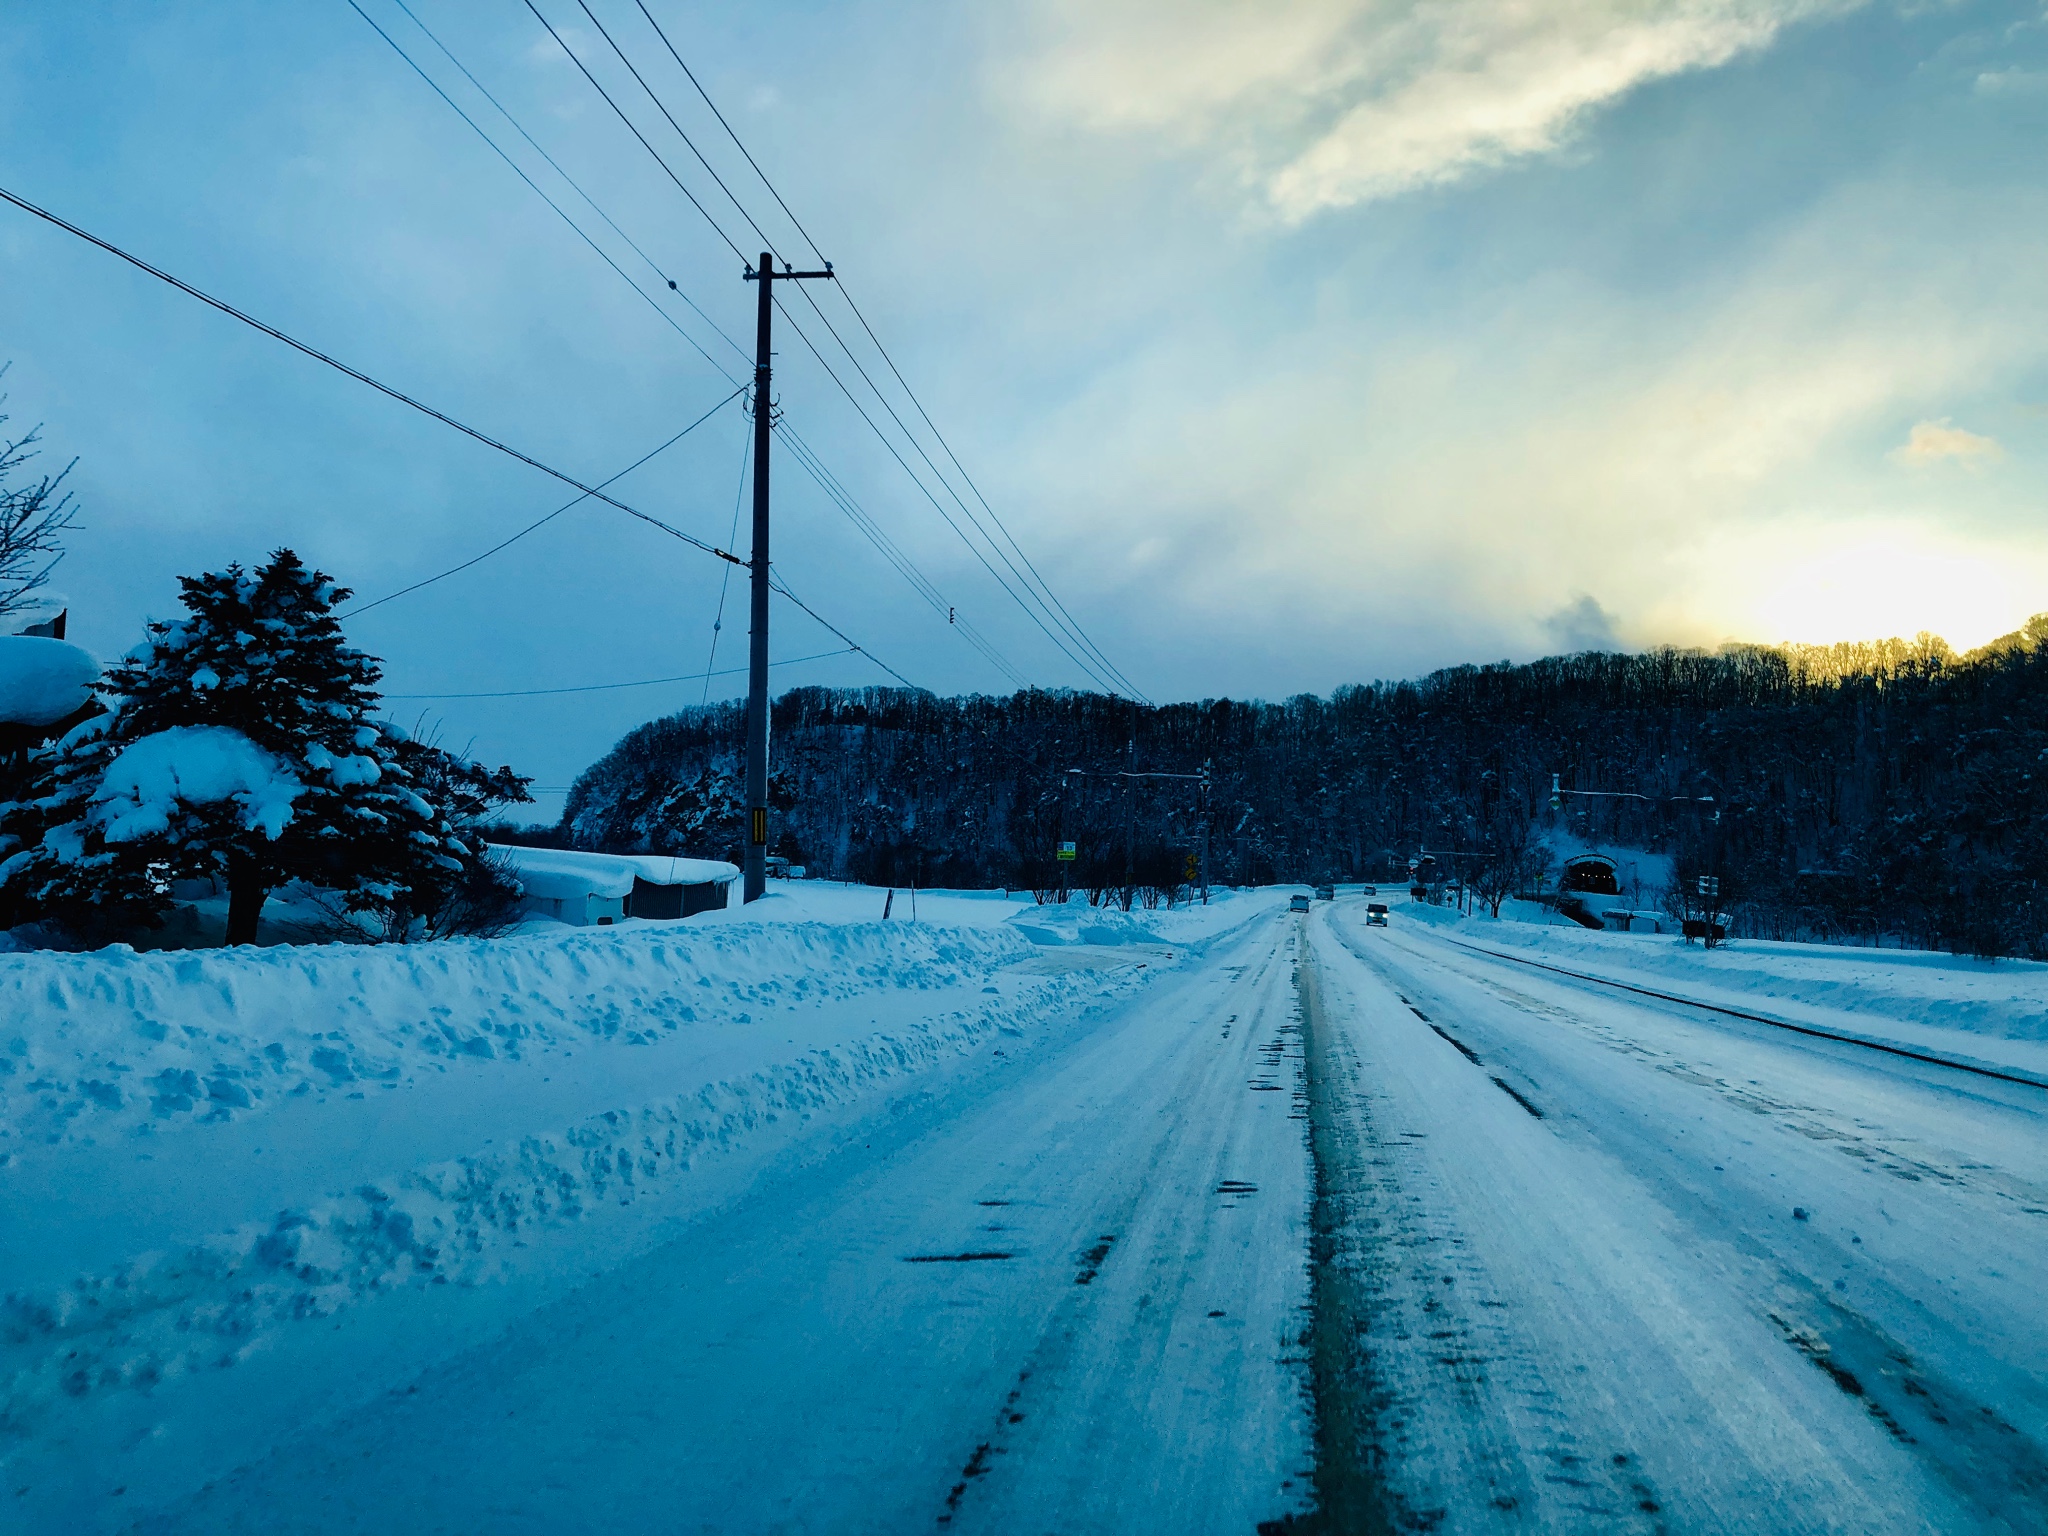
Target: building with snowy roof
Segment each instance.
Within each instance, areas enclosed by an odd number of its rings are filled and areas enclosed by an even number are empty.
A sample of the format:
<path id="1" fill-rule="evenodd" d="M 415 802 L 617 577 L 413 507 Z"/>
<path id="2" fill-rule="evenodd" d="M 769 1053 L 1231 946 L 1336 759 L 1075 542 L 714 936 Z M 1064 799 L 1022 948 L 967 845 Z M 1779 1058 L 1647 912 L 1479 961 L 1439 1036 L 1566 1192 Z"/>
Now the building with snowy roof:
<path id="1" fill-rule="evenodd" d="M 525 888 L 525 906 L 530 913 L 577 925 L 606 924 L 629 916 L 657 920 L 673 920 L 728 906 L 730 888 L 741 872 L 731 863 L 664 855 L 614 855 L 575 850 L 493 844 L 489 847 Z"/>

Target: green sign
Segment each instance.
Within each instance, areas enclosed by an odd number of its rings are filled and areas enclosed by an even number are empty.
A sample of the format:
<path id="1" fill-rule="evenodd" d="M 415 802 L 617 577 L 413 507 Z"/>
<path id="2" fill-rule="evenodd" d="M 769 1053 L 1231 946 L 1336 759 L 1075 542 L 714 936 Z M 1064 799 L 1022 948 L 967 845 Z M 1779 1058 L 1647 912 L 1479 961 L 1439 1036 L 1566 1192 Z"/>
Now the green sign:
<path id="1" fill-rule="evenodd" d="M 1076 843 L 1069 841 L 1059 843 L 1056 858 L 1060 861 L 1074 861 L 1076 857 Z"/>

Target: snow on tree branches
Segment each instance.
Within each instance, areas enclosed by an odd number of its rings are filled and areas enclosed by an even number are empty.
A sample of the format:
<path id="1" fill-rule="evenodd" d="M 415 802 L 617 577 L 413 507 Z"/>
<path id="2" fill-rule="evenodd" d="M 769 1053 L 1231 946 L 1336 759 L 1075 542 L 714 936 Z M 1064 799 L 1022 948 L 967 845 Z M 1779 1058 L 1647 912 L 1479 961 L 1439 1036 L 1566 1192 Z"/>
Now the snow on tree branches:
<path id="1" fill-rule="evenodd" d="M 78 726 L 58 744 L 43 793 L 17 803 L 0 817 L 20 851 L 0 862 L 0 885 L 14 902 L 92 938 L 160 923 L 174 881 L 203 876 L 224 880 L 229 894 L 228 943 L 252 942 L 264 902 L 276 887 L 295 879 L 329 892 L 345 909 L 396 937 L 438 930 L 456 894 L 492 880 L 480 837 L 467 829 L 486 805 L 526 800 L 525 782 L 504 768 L 493 774 L 371 719 L 380 672 L 373 659 L 345 644 L 332 609 L 350 594 L 287 549 L 253 572 L 237 566 L 181 581 L 185 618 L 150 624 L 148 640 L 104 675 L 109 711 Z"/>

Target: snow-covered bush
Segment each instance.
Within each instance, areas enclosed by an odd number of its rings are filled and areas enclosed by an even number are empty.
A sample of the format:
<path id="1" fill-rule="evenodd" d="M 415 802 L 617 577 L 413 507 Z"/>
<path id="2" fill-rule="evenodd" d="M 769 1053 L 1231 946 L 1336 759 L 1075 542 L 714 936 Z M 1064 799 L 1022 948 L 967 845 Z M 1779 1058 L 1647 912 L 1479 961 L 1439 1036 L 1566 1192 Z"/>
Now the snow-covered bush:
<path id="1" fill-rule="evenodd" d="M 344 910 L 371 915 L 385 932 L 403 936 L 472 880 L 483 844 L 456 824 L 473 819 L 476 796 L 524 799 L 524 782 L 502 769 L 495 776 L 371 720 L 380 672 L 373 659 L 346 645 L 332 610 L 349 593 L 284 549 L 252 573 L 237 567 L 181 581 L 186 618 L 150 624 L 148 640 L 105 675 L 110 711 L 75 727 L 56 747 L 46 792 L 14 807 L 1 826 L 16 842 L 0 862 L 0 896 L 89 938 L 160 923 L 175 879 L 223 878 L 229 894 L 228 943 L 252 942 L 268 893 L 293 878 L 331 892 Z"/>

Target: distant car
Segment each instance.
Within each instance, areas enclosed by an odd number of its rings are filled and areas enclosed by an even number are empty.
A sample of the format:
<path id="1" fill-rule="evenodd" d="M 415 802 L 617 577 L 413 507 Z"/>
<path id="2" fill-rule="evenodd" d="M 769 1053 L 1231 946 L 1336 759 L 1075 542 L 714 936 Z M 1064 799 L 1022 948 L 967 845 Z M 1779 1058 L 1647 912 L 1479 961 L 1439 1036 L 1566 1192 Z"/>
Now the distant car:
<path id="1" fill-rule="evenodd" d="M 1297 893 L 1291 897 L 1289 911 L 1294 912 L 1305 913 L 1309 911 L 1311 906 L 1310 896 Z"/>
<path id="2" fill-rule="evenodd" d="M 1316 887 L 1314 893 L 1317 900 L 1329 901 L 1334 899 L 1334 887 L 1330 884 L 1321 884 Z"/>
<path id="3" fill-rule="evenodd" d="M 1377 896 L 1376 886 L 1366 885 L 1361 888 L 1361 894 L 1368 897 Z"/>
<path id="4" fill-rule="evenodd" d="M 1367 925 L 1387 926 L 1388 918 L 1388 908 L 1386 904 L 1378 902 L 1369 902 L 1367 909 Z"/>

